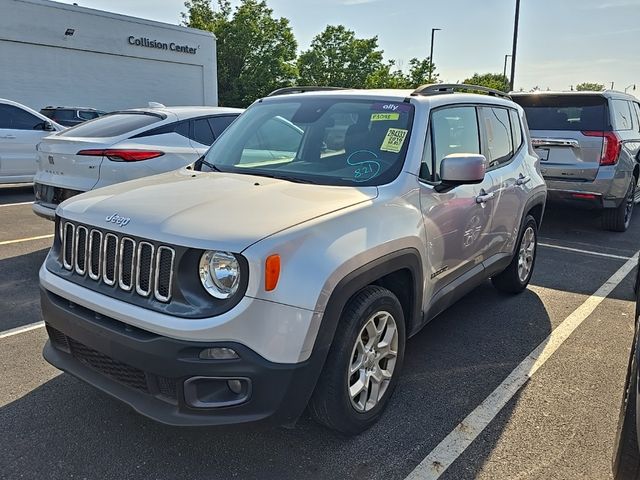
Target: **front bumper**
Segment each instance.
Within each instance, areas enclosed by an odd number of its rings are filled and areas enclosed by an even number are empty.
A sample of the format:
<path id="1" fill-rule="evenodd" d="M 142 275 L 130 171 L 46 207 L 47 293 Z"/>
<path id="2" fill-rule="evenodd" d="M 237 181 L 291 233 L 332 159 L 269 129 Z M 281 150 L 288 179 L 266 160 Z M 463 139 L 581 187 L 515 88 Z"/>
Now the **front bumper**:
<path id="1" fill-rule="evenodd" d="M 270 362 L 243 345 L 231 342 L 197 342 L 173 339 L 152 333 L 120 322 L 73 303 L 45 289 L 41 289 L 42 312 L 50 338 L 44 349 L 44 357 L 48 362 L 128 404 L 141 414 L 163 423 L 183 426 L 206 425 L 221 425 L 265 421 L 286 425 L 293 424 L 306 407 L 327 352 L 316 352 L 305 362 L 293 364 L 281 364 Z M 193 407 L 193 394 L 189 391 L 185 394 L 185 381 L 194 377 L 205 377 L 219 379 L 244 379 L 250 386 L 242 402 L 236 405 L 200 408 Z M 237 360 L 202 360 L 197 356 L 203 348 L 224 347 L 235 349 L 239 356 Z"/>

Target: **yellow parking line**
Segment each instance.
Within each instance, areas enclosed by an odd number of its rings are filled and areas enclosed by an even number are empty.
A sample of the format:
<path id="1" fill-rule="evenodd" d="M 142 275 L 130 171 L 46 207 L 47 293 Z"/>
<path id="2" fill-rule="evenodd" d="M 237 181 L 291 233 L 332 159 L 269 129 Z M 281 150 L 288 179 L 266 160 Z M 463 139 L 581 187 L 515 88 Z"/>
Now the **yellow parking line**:
<path id="1" fill-rule="evenodd" d="M 51 238 L 55 235 L 53 234 L 47 234 L 49 235 L 44 235 L 25 238 L 12 240 L 2 241 L 0 241 L 0 246 L 5 245 L 18 243 L 36 240 Z"/>

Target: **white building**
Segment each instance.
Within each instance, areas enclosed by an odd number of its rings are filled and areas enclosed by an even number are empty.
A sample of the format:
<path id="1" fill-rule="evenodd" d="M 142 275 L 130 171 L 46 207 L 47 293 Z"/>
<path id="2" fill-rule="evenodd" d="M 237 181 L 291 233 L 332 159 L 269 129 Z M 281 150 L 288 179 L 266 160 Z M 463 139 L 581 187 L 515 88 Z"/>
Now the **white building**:
<path id="1" fill-rule="evenodd" d="M 47 105 L 92 107 L 107 111 L 148 105 L 149 100 L 169 105 L 217 105 L 216 46 L 215 37 L 209 32 L 45 0 L 0 0 L 0 97 L 17 101 L 37 110 Z"/>

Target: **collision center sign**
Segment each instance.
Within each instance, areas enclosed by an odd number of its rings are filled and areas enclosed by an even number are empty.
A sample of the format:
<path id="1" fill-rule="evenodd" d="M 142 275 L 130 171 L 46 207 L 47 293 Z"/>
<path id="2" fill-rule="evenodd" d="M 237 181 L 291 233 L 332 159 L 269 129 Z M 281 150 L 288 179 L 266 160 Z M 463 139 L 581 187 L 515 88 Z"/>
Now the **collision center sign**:
<path id="1" fill-rule="evenodd" d="M 197 53 L 197 47 L 192 47 L 188 45 L 179 45 L 173 42 L 169 43 L 163 42 L 156 40 L 152 40 L 146 37 L 142 37 L 128 36 L 128 43 L 132 45 L 161 50 L 168 50 L 182 53 L 195 54 Z"/>

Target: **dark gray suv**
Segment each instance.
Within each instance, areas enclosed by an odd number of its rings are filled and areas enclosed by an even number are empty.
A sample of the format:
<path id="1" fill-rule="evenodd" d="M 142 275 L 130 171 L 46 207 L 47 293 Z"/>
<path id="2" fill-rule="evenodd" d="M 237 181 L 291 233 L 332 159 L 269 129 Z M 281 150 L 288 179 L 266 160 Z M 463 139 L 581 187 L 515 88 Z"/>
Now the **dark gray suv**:
<path id="1" fill-rule="evenodd" d="M 636 190 L 640 173 L 639 155 L 640 147 L 640 104 L 634 96 L 615 91 L 597 92 L 544 92 L 512 94 L 513 100 L 524 108 L 531 133 L 533 146 L 541 160 L 541 171 L 546 181 L 550 200 L 566 202 L 578 206 L 603 209 L 603 225 L 606 229 L 622 232 L 628 228 L 635 203 L 639 200 Z"/>

